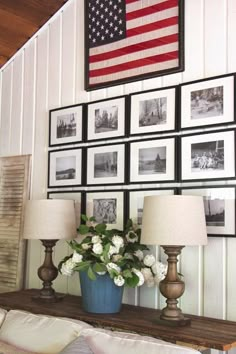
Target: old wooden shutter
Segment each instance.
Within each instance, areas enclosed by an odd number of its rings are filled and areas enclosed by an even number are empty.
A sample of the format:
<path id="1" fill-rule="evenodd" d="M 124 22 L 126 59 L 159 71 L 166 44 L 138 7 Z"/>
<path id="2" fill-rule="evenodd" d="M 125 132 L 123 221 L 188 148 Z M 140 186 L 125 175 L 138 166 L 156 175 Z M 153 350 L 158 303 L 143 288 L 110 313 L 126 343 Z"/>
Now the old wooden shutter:
<path id="1" fill-rule="evenodd" d="M 25 201 L 29 199 L 30 169 L 30 162 L 31 160 L 29 155 L 22 156 L 4 157 L 0 158 L 0 292 L 19 290 L 23 286 L 25 259 L 25 240 L 22 240 L 22 232 Z"/>

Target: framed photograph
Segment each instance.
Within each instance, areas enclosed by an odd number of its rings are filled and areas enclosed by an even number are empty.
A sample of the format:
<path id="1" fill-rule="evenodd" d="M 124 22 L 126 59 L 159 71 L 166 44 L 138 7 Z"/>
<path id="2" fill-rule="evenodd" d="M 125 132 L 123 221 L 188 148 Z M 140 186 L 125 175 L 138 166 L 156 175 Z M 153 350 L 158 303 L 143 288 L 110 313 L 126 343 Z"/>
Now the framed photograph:
<path id="1" fill-rule="evenodd" d="M 223 130 L 225 131 L 210 132 L 212 133 L 205 132 L 201 134 L 193 134 L 181 137 L 180 159 L 181 163 L 181 181 L 188 181 L 210 180 L 225 179 L 231 179 L 235 178 L 235 130 Z"/>
<path id="2" fill-rule="evenodd" d="M 65 187 L 78 186 L 82 184 L 82 177 L 81 173 L 82 169 L 82 148 L 71 148 L 69 149 L 59 150 L 55 150 L 49 151 L 48 166 L 48 188 L 55 187 Z"/>
<path id="3" fill-rule="evenodd" d="M 83 192 L 79 191 L 68 192 L 66 191 L 59 191 L 55 192 L 48 192 L 47 194 L 47 198 L 50 199 L 55 199 L 70 200 L 74 200 L 75 204 L 76 222 L 77 228 L 78 228 L 81 222 L 81 216 L 83 197 L 82 199 Z"/>
<path id="4" fill-rule="evenodd" d="M 87 140 L 89 141 L 109 139 L 120 138 L 125 136 L 126 106 L 127 98 L 124 96 L 121 97 L 99 101 L 94 102 L 87 105 Z"/>
<path id="5" fill-rule="evenodd" d="M 168 1 L 170 0 L 142 0 L 142 2 L 135 0 L 130 1 L 120 0 L 115 2 L 104 0 L 87 0 L 85 3 L 85 45 L 86 50 L 85 55 L 85 86 L 86 90 L 92 90 L 104 87 L 135 81 L 182 71 L 184 70 L 184 0 Z"/>
<path id="6" fill-rule="evenodd" d="M 87 168 L 86 166 L 87 181 L 87 185 L 96 185 L 119 184 L 124 184 L 126 181 L 126 156 L 125 152 L 126 148 L 126 143 L 118 143 L 116 144 L 99 145 L 91 147 L 88 147 L 86 151 L 87 153 L 86 158 Z"/>
<path id="7" fill-rule="evenodd" d="M 235 121 L 235 105 L 234 101 L 235 91 L 235 75 L 229 74 L 230 75 L 218 76 L 218 77 L 201 80 L 180 85 L 181 117 L 180 129 L 189 129 L 203 127 L 222 125 L 236 122 Z"/>
<path id="8" fill-rule="evenodd" d="M 172 182 L 176 180 L 176 142 L 175 138 L 159 138 L 155 139 L 145 140 L 130 142 L 129 149 L 129 164 L 130 168 L 129 173 L 130 179 L 130 183 L 146 183 L 155 182 L 159 183 L 166 182 Z"/>
<path id="9" fill-rule="evenodd" d="M 128 212 L 129 218 L 131 218 L 135 224 L 136 224 L 140 227 L 141 227 L 142 223 L 142 221 L 144 197 L 148 196 L 157 195 L 172 195 L 176 193 L 175 189 L 167 188 L 165 189 L 143 189 L 129 190 L 128 193 L 127 201 L 128 207 Z"/>
<path id="10" fill-rule="evenodd" d="M 94 191 L 86 192 L 85 195 L 86 203 L 85 201 L 86 208 L 85 212 L 88 217 L 95 216 L 97 223 L 104 223 L 108 224 L 108 228 L 113 229 L 111 228 L 123 230 L 124 226 L 126 212 L 125 207 L 126 206 L 125 199 L 125 195 L 124 191 L 112 190 L 104 190 L 100 191 Z"/>
<path id="11" fill-rule="evenodd" d="M 139 93 L 132 94 L 130 97 L 130 108 L 131 111 L 130 116 L 130 135 L 135 135 L 148 134 L 170 132 L 176 130 L 176 87 L 172 87 L 168 88 L 155 90 Z"/>
<path id="12" fill-rule="evenodd" d="M 58 146 L 62 145 L 78 143 L 83 141 L 83 105 L 76 105 L 74 106 L 66 107 L 50 110 L 49 121 L 49 146 Z"/>
<path id="13" fill-rule="evenodd" d="M 206 219 L 206 223 L 208 236 L 213 236 L 236 237 L 235 215 L 236 207 L 235 201 L 236 191 L 235 186 L 226 185 L 228 186 L 207 186 L 201 187 L 181 188 L 181 194 L 194 195 L 199 195 L 203 197 L 204 206 Z"/>

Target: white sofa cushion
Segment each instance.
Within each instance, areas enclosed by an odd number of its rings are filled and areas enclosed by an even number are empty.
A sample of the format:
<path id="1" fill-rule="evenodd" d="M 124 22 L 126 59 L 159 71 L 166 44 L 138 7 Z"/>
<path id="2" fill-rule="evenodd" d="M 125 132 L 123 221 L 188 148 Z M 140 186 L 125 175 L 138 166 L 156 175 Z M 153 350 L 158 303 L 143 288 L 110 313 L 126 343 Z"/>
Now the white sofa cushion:
<path id="1" fill-rule="evenodd" d="M 91 329 L 84 329 L 81 333 L 86 339 L 92 351 L 96 354 L 148 354 L 192 354 L 201 353 L 196 350 L 176 345 L 157 339 L 151 337 L 114 331 L 114 332 L 108 330 L 89 328 Z"/>
<path id="2" fill-rule="evenodd" d="M 61 318 L 32 314 L 27 312 L 15 310 L 11 310 L 7 314 L 0 330 L 0 339 L 6 342 L 29 351 L 50 354 L 54 354 L 59 352 L 69 343 L 79 336 L 82 330 L 86 328 L 90 328 L 92 327 L 85 322 Z"/>

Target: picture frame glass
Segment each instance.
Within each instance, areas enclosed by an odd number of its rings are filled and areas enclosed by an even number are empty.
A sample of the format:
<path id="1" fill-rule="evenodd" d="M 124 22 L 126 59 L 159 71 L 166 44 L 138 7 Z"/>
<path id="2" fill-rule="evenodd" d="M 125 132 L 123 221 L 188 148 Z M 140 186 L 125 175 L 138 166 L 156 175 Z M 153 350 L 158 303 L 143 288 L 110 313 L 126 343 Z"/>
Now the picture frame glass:
<path id="1" fill-rule="evenodd" d="M 223 77 L 216 79 L 206 80 L 186 85 L 181 86 L 181 128 L 187 128 L 212 125 L 217 124 L 222 124 L 234 122 L 235 118 L 234 107 L 234 75 L 231 76 Z"/>
<path id="2" fill-rule="evenodd" d="M 156 190 L 158 189 L 155 189 L 151 190 L 143 190 L 129 191 L 129 218 L 131 218 L 134 224 L 137 224 L 140 228 L 142 224 L 143 207 L 144 201 L 144 197 L 148 196 L 157 195 L 173 195 L 174 193 L 174 189 L 169 189 L 165 190 L 165 189 L 161 190 L 163 189 Z"/>
<path id="3" fill-rule="evenodd" d="M 145 182 L 158 181 L 175 180 L 175 138 L 168 138 L 166 139 L 155 139 L 147 141 L 143 141 L 133 142 L 130 143 L 130 182 Z"/>
<path id="4" fill-rule="evenodd" d="M 106 223 L 109 230 L 110 229 L 118 229 L 122 230 L 124 226 L 124 193 L 119 191 L 104 191 L 100 192 L 86 192 L 86 215 L 89 217 L 94 216 L 97 223 Z"/>
<path id="5" fill-rule="evenodd" d="M 77 185 L 81 185 L 81 172 L 82 154 L 82 150 L 77 148 L 78 149 L 72 149 L 53 151 L 49 151 L 49 187 L 57 187 Z"/>
<path id="6" fill-rule="evenodd" d="M 87 185 L 114 184 L 124 184 L 125 166 L 125 144 L 115 144 L 113 145 L 107 145 L 92 147 L 87 149 Z"/>
<path id="7" fill-rule="evenodd" d="M 83 110 L 82 105 L 71 107 L 65 108 L 63 109 L 50 111 L 50 146 L 63 145 L 82 141 L 82 130 Z"/>
<path id="8" fill-rule="evenodd" d="M 225 131 L 213 133 L 191 135 L 182 137 L 181 146 L 182 180 L 219 179 L 220 178 L 230 178 L 235 176 L 235 141 L 234 130 L 230 131 Z"/>
<path id="9" fill-rule="evenodd" d="M 131 96 L 131 106 L 130 129 L 130 135 L 140 134 L 151 133 L 167 131 L 171 131 L 175 130 L 175 100 L 176 92 L 175 88 L 169 88 L 171 89 L 157 90 L 154 91 L 132 95 Z"/>
<path id="10" fill-rule="evenodd" d="M 215 187 L 205 187 L 207 188 L 182 189 L 181 193 L 185 195 L 198 195 L 203 197 L 204 207 L 206 219 L 207 233 L 210 235 L 219 235 L 223 236 L 226 235 L 235 236 L 236 231 L 235 224 L 235 187 Z"/>
<path id="11" fill-rule="evenodd" d="M 125 135 L 125 97 L 117 98 L 116 99 L 106 100 L 89 104 L 87 110 L 87 141 L 93 140 L 108 139 L 114 138 L 121 137 Z"/>

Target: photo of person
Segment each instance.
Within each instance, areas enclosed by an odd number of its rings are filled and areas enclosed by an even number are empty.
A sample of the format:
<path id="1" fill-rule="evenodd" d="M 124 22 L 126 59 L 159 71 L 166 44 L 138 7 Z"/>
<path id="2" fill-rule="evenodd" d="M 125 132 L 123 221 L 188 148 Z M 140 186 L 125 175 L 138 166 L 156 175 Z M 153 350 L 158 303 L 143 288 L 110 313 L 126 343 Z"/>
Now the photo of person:
<path id="1" fill-rule="evenodd" d="M 95 123 L 95 133 L 101 133 L 110 131 L 114 131 L 118 129 L 118 106 L 112 106 L 108 107 L 98 108 L 94 110 L 95 117 L 94 121 Z"/>
<path id="2" fill-rule="evenodd" d="M 117 222 L 117 199 L 113 198 L 102 199 L 98 198 L 100 199 L 93 199 L 93 215 L 95 218 L 97 223 L 116 224 Z"/>
<path id="3" fill-rule="evenodd" d="M 223 86 L 216 86 L 218 87 L 209 88 L 201 90 L 193 91 L 191 93 L 191 119 L 208 118 L 219 116 L 223 115 L 224 106 L 223 102 L 224 94 Z"/>
<path id="4" fill-rule="evenodd" d="M 145 148 L 139 149 L 139 175 L 151 174 L 155 174 L 166 173 L 166 146 L 163 146 L 159 147 Z"/>
<path id="5" fill-rule="evenodd" d="M 165 97 L 162 97 L 158 98 L 141 101 L 139 103 L 139 127 L 157 125 L 166 124 L 167 120 L 167 98 Z"/>
<path id="6" fill-rule="evenodd" d="M 192 172 L 197 172 L 201 171 L 202 172 L 212 170 L 224 170 L 224 140 L 216 140 L 218 141 L 213 141 L 191 144 L 191 168 Z"/>
<path id="7" fill-rule="evenodd" d="M 58 139 L 68 137 L 76 136 L 76 113 L 71 113 L 69 114 L 61 115 L 57 116 L 57 123 L 56 138 Z"/>

